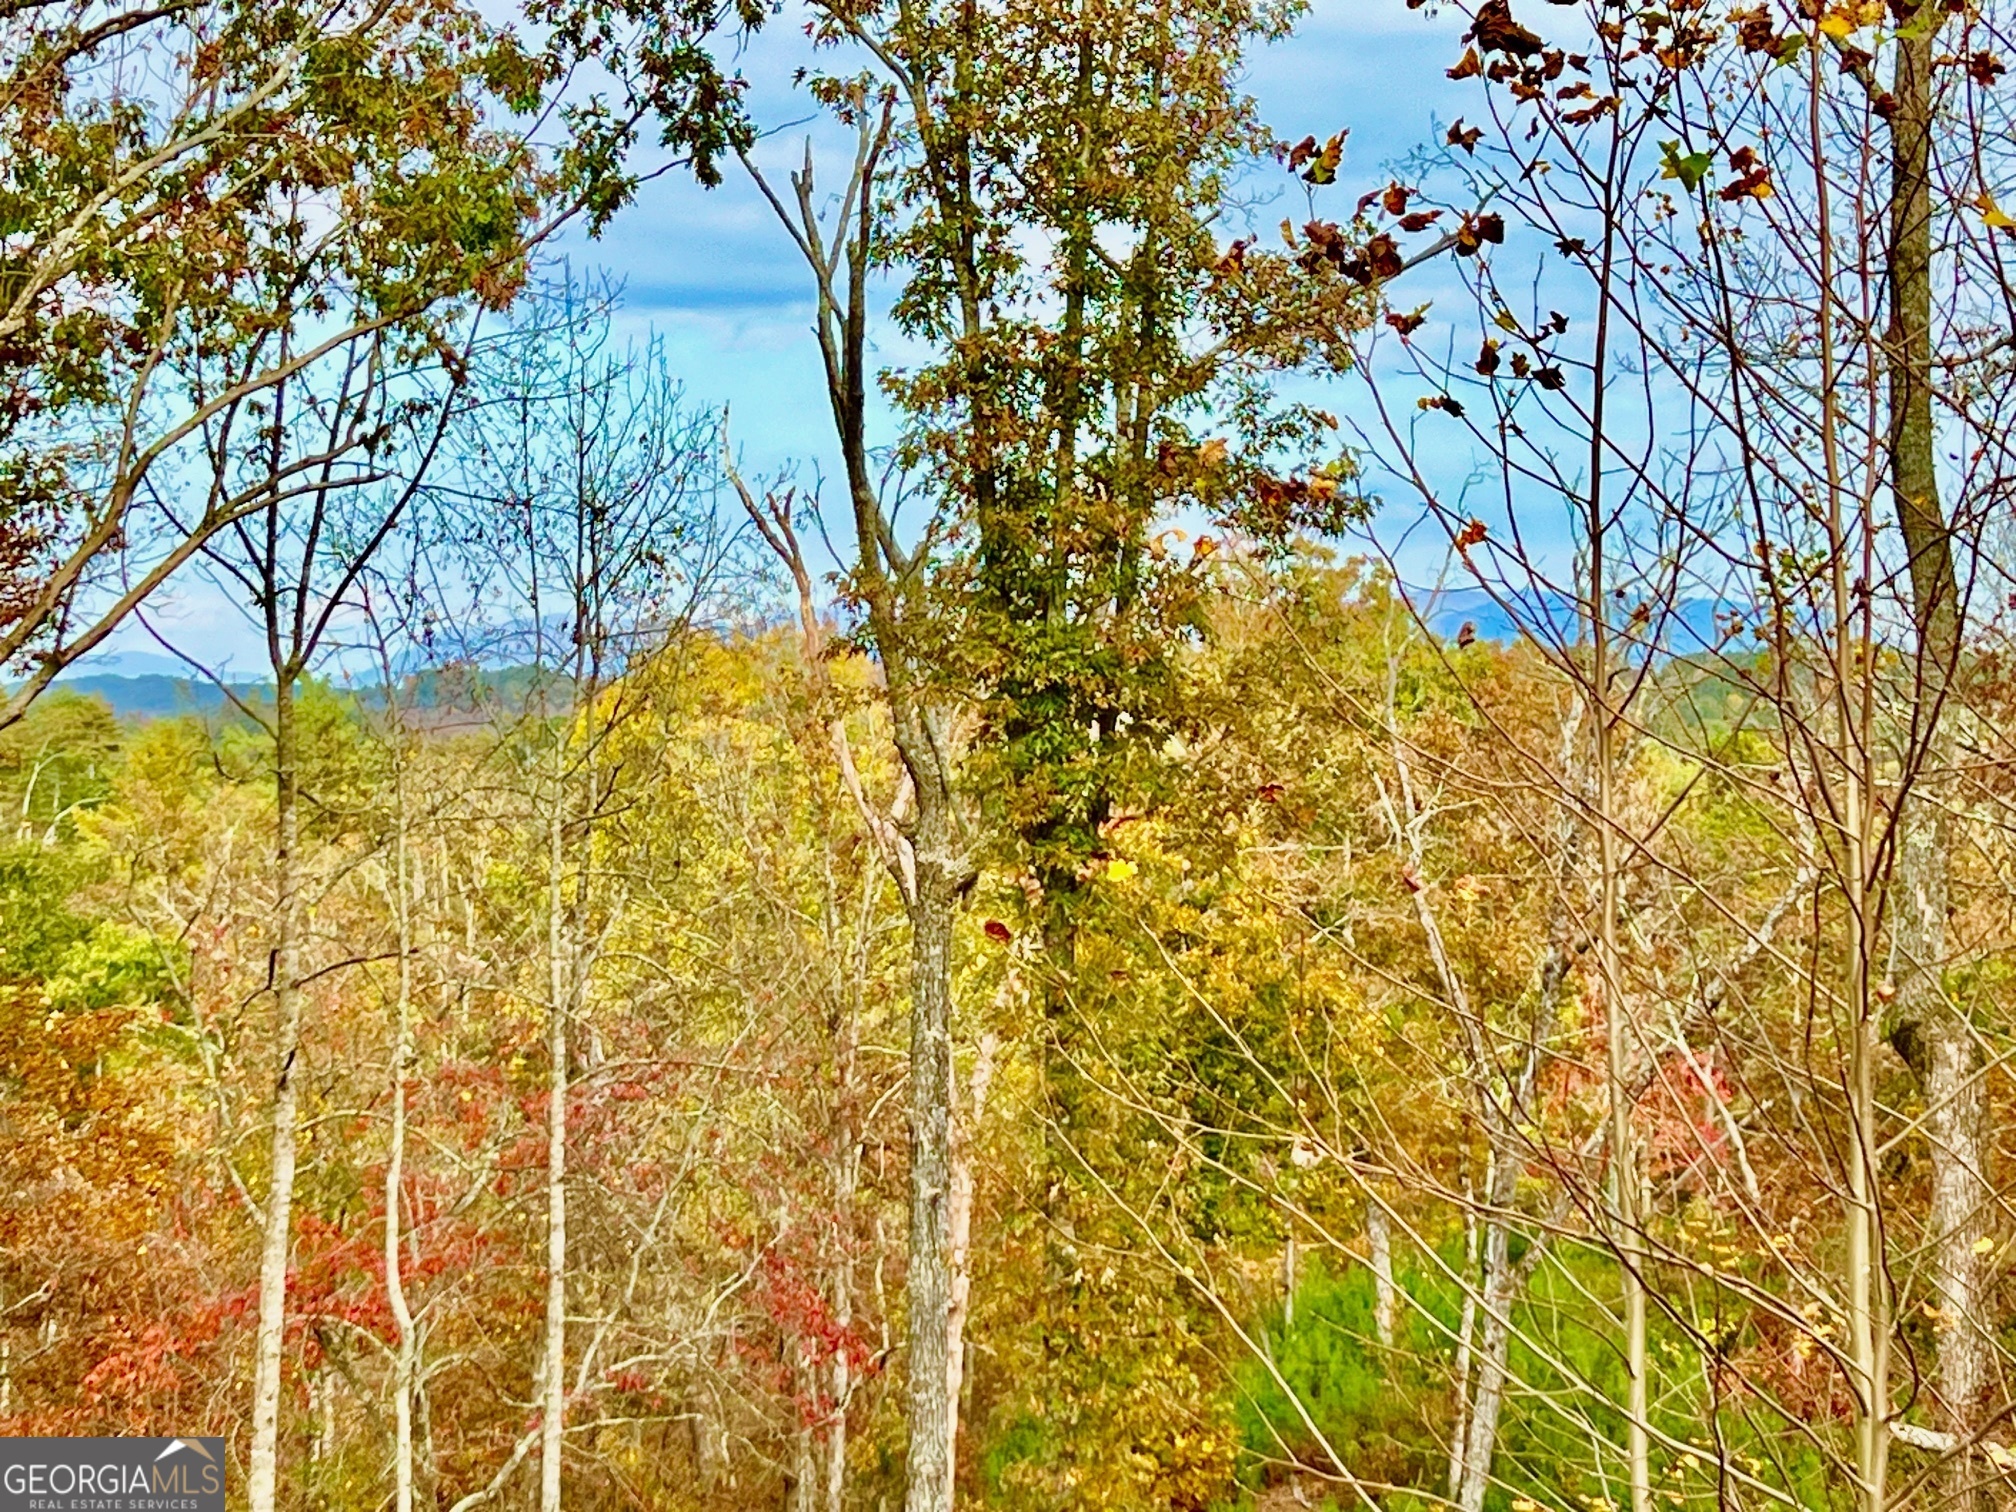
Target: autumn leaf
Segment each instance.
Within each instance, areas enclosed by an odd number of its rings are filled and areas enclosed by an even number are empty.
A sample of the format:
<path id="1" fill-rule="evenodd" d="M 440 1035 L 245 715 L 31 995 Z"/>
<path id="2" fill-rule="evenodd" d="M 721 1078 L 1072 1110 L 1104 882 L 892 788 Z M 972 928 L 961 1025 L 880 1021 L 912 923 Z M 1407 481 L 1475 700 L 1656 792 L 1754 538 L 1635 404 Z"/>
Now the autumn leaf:
<path id="1" fill-rule="evenodd" d="M 1480 75 L 1483 71 L 1481 61 L 1475 47 L 1467 49 L 1457 64 L 1446 71 L 1448 77 L 1453 80 L 1462 80 Z"/>
<path id="2" fill-rule="evenodd" d="M 1373 278 L 1382 281 L 1396 277 L 1404 270 L 1405 264 L 1396 244 L 1390 235 L 1382 233 L 1367 241 L 1364 250 Z"/>
<path id="3" fill-rule="evenodd" d="M 1753 8 L 1732 11 L 1727 19 L 1735 26 L 1739 43 L 1746 53 L 1776 54 L 1781 40 L 1773 28 L 1773 15 L 1767 6 L 1759 5 Z"/>
<path id="4" fill-rule="evenodd" d="M 1681 153 L 1679 141 L 1662 141 L 1660 145 L 1662 154 L 1662 179 L 1677 179 L 1690 193 L 1698 187 L 1713 167 L 1713 154 L 1708 152 Z"/>
<path id="5" fill-rule="evenodd" d="M 1495 213 L 1466 215 L 1455 233 L 1455 251 L 1462 256 L 1474 256 L 1485 243 L 1502 244 L 1505 237 L 1503 217 Z"/>
<path id="6" fill-rule="evenodd" d="M 1415 191 L 1394 181 L 1381 194 L 1382 209 L 1389 215 L 1400 216 L 1405 213 L 1408 200 Z"/>
<path id="7" fill-rule="evenodd" d="M 982 929 L 988 938 L 1002 944 L 1010 943 L 1013 937 L 1010 928 L 998 919 L 987 919 Z"/>
<path id="8" fill-rule="evenodd" d="M 1500 364 L 1500 342 L 1494 338 L 1485 338 L 1474 366 L 1479 375 L 1490 376 L 1498 371 Z"/>
<path id="9" fill-rule="evenodd" d="M 1460 147 L 1467 154 L 1473 154 L 1483 134 L 1482 128 L 1465 127 L 1462 118 L 1459 117 L 1449 130 L 1445 139 L 1448 145 Z"/>
<path id="10" fill-rule="evenodd" d="M 1771 197 L 1774 191 L 1769 180 L 1769 169 L 1757 156 L 1753 148 L 1745 145 L 1730 154 L 1730 169 L 1738 176 L 1718 193 L 1723 202 L 1734 202 L 1747 197 L 1762 199 Z"/>
<path id="11" fill-rule="evenodd" d="M 1385 322 L 1405 339 L 1418 330 L 1425 321 L 1426 305 L 1411 312 L 1389 312 L 1385 317 Z"/>
<path id="12" fill-rule="evenodd" d="M 1503 52 L 1513 57 L 1526 58 L 1540 53 L 1543 45 L 1537 34 L 1514 20 L 1507 0 L 1484 0 L 1476 12 L 1471 33 L 1477 45 L 1486 52 Z"/>
<path id="13" fill-rule="evenodd" d="M 1403 232 L 1417 233 L 1428 228 L 1441 216 L 1442 210 L 1416 211 L 1404 216 L 1399 220 L 1399 225 Z"/>
<path id="14" fill-rule="evenodd" d="M 1348 131 L 1339 131 L 1326 141 L 1320 152 L 1314 155 L 1302 176 L 1305 181 L 1318 186 L 1327 185 L 1335 181 L 1342 154 L 1343 146 Z"/>
<path id="15" fill-rule="evenodd" d="M 1484 542 L 1488 535 L 1488 528 L 1482 520 L 1473 517 L 1464 526 L 1454 539 L 1454 544 L 1457 550 L 1466 552 L 1473 547 Z"/>

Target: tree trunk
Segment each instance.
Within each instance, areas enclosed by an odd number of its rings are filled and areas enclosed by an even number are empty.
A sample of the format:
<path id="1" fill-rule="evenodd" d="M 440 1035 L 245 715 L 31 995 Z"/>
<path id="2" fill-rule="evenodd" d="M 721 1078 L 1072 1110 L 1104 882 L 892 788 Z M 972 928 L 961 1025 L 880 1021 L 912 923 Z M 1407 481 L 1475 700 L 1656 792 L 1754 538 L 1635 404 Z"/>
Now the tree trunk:
<path id="1" fill-rule="evenodd" d="M 1482 1512 L 1490 1482 L 1499 1421 L 1509 1380 L 1510 1310 L 1518 1281 L 1510 1257 L 1510 1227 L 1504 1215 L 1516 1193 L 1518 1152 L 1503 1147 L 1494 1136 L 1486 1214 L 1482 1220 L 1483 1271 L 1474 1359 L 1475 1385 L 1469 1400 L 1462 1452 L 1462 1470 L 1455 1498 L 1462 1512 Z"/>
<path id="2" fill-rule="evenodd" d="M 416 1361 L 415 1325 L 403 1284 L 402 1220 L 403 1176 L 407 1114 L 406 1085 L 412 1038 L 412 915 L 408 876 L 408 820 L 403 754 L 395 773 L 394 906 L 399 957 L 391 1079 L 391 1130 L 385 1185 L 384 1259 L 388 1304 L 396 1331 L 393 1389 L 394 1405 L 394 1512 L 413 1512 L 413 1390 Z"/>
<path id="3" fill-rule="evenodd" d="M 563 774 L 557 772 L 548 825 L 548 940 L 549 998 L 547 1008 L 549 1070 L 547 1124 L 547 1270 L 541 1405 L 540 1512 L 559 1512 L 561 1504 L 561 1468 L 565 1399 L 566 1256 L 566 1118 L 568 1091 L 568 970 L 565 935 Z M 556 766 L 565 758 L 556 748 Z"/>
<path id="4" fill-rule="evenodd" d="M 1465 1203 L 1465 1283 L 1456 1339 L 1454 1407 L 1446 1484 L 1448 1496 L 1454 1499 L 1462 1488 L 1468 1453 L 1468 1438 L 1475 1343 L 1478 1288 L 1474 1283 L 1479 1274 L 1480 1258 L 1479 1225 L 1473 1204 Z M 1469 1196 L 1467 1178 L 1465 1196 Z"/>
<path id="5" fill-rule="evenodd" d="M 276 1011 L 276 1088 L 272 1116 L 269 1183 L 262 1238 L 253 1386 L 253 1423 L 246 1498 L 251 1512 L 273 1512 L 276 1502 L 280 1396 L 285 1333 L 292 1200 L 297 1162 L 298 1105 L 296 1077 L 301 1018 L 298 951 L 298 798 L 293 679 L 284 673 L 276 679 L 274 719 L 276 819 L 274 940 L 268 964 Z"/>
<path id="6" fill-rule="evenodd" d="M 951 956 L 958 893 L 945 794 L 924 795 L 920 783 L 915 896 L 909 909 L 912 931 L 912 1023 L 909 1079 L 911 1140 L 908 1317 L 909 1349 L 907 1482 L 905 1512 L 948 1512 L 952 1508 L 957 1399 L 951 1392 L 957 1354 L 951 1286 L 951 1139 L 954 1086 L 951 1050 Z"/>
<path id="7" fill-rule="evenodd" d="M 948 1317 L 948 1441 L 956 1452 L 958 1420 L 965 1391 L 971 1387 L 966 1377 L 965 1327 L 970 1311 L 971 1280 L 969 1262 L 974 1199 L 974 1177 L 969 1138 L 982 1122 L 999 1042 L 991 1034 L 984 1034 L 970 1077 L 967 1106 L 956 1114 L 951 1129 L 951 1197 L 948 1224 L 951 1260 Z"/>
<path id="8" fill-rule="evenodd" d="M 1947 1486 L 1951 1506 L 1981 1507 L 1980 1466 L 1971 1446 L 1980 1429 L 1990 1380 L 1990 1344 L 1980 1322 L 1987 1314 L 1986 1277 L 1975 1245 L 1987 1236 L 1992 1180 L 1984 1065 L 1972 1028 L 1942 989 L 1949 869 L 1955 835 L 1935 792 L 1901 802 L 1893 894 L 1898 995 L 1894 1036 L 1918 1076 L 1925 1102 L 1932 1188 L 1928 1223 L 1939 1312 L 1935 1333 L 1937 1394 L 1959 1449 L 1953 1457 Z M 1922 37 L 1899 36 L 1893 81 L 1889 278 L 1889 448 L 1894 506 L 1908 556 L 1919 651 L 1916 725 L 1924 746 L 1923 768 L 1935 783 L 1950 750 L 1938 718 L 1958 669 L 1961 607 L 1953 556 L 1952 527 L 1939 500 L 1932 400 L 1932 72 L 1936 38 L 1930 29 Z"/>
<path id="9" fill-rule="evenodd" d="M 1390 1218 L 1384 1204 L 1375 1196 L 1368 1206 L 1367 1231 L 1370 1267 L 1375 1287 L 1374 1325 L 1376 1337 L 1382 1348 L 1390 1349 L 1394 1346 L 1396 1332 L 1397 1292 L 1393 1268 Z"/>
<path id="10" fill-rule="evenodd" d="M 853 1114 L 854 1024 L 850 1014 L 840 1028 L 837 1059 L 839 1071 L 836 1090 L 839 1109 L 830 1169 L 835 1237 L 835 1256 L 831 1279 L 831 1303 L 836 1324 L 843 1337 L 852 1330 L 853 1311 L 855 1215 L 860 1137 Z M 847 1349 L 835 1349 L 829 1368 L 829 1387 L 832 1404 L 824 1440 L 823 1512 L 844 1512 L 847 1477 L 848 1411 L 855 1384 Z"/>

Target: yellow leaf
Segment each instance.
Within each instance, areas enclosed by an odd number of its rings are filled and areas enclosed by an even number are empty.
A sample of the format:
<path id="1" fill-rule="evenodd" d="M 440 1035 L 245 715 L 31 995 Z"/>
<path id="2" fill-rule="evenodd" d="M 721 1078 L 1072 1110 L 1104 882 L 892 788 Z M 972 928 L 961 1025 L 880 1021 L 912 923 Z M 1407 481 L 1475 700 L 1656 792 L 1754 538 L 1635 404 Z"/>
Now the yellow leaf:
<path id="1" fill-rule="evenodd" d="M 1992 195 L 1984 191 L 1972 203 L 1983 212 L 1985 224 L 1992 229 L 2008 229 L 2016 226 L 2016 221 L 2000 209 Z"/>
<path id="2" fill-rule="evenodd" d="M 1992 1238 L 1984 1235 L 1976 1240 L 1972 1246 L 1973 1252 L 1978 1255 L 1985 1255 L 1992 1251 L 1995 1246 Z"/>
<path id="3" fill-rule="evenodd" d="M 1133 863 L 1121 858 L 1113 858 L 1107 863 L 1106 876 L 1109 881 L 1118 882 L 1125 881 L 1137 875 L 1138 869 Z"/>
<path id="4" fill-rule="evenodd" d="M 1819 28 L 1822 33 L 1838 40 L 1845 39 L 1856 29 L 1854 21 L 1844 14 L 1836 12 L 1823 17 L 1819 23 Z"/>

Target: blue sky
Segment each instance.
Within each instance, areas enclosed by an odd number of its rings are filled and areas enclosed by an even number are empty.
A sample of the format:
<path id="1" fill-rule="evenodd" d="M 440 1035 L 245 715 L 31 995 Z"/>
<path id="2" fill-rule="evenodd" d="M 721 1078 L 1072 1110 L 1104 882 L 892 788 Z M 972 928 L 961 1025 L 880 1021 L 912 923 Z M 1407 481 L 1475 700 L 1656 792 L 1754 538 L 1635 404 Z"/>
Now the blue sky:
<path id="1" fill-rule="evenodd" d="M 695 407 L 731 409 L 733 434 L 752 473 L 795 466 L 801 478 L 835 471 L 803 267 L 755 186 L 731 163 L 721 187 L 707 191 L 676 170 L 653 179 L 596 241 L 573 234 L 558 249 L 579 272 L 612 275 L 625 288 L 625 322 L 662 339 Z M 1324 214 L 1345 215 L 1355 194 L 1384 181 L 1382 169 L 1437 134 L 1437 126 L 1478 105 L 1473 85 L 1452 84 L 1443 73 L 1460 50 L 1461 15 L 1407 9 L 1403 0 L 1317 0 L 1294 35 L 1251 56 L 1246 82 L 1273 134 L 1288 141 L 1349 127 L 1345 163 Z M 787 12 L 743 59 L 753 109 L 771 132 L 757 155 L 778 181 L 803 152 L 814 108 L 790 83 L 806 47 Z M 158 628 L 208 661 L 256 668 L 263 659 L 248 627 L 211 586 L 190 581 L 156 604 L 151 617 Z M 1255 174 L 1252 187 L 1263 199 L 1252 214 L 1264 227 L 1306 212 L 1300 192 L 1281 193 L 1278 174 Z M 130 670 L 159 646 L 135 625 L 114 638 Z M 1410 300 L 1453 292 L 1448 272 L 1424 267 Z M 1340 383 L 1313 397 L 1347 414 L 1357 399 L 1356 384 Z"/>

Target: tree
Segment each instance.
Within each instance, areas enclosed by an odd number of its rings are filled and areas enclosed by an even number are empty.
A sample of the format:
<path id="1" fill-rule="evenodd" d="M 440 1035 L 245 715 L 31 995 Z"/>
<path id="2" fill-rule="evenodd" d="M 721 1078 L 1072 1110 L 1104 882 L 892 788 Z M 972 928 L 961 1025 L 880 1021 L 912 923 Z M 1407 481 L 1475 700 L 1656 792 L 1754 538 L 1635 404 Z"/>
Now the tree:
<path id="1" fill-rule="evenodd" d="M 340 616 L 357 612 L 356 595 L 376 549 L 400 526 L 461 403 L 456 358 L 433 395 L 388 366 L 387 342 L 379 336 L 350 344 L 333 388 L 318 392 L 299 374 L 274 385 L 272 420 L 249 436 L 220 420 L 208 441 L 219 485 L 259 501 L 258 513 L 240 517 L 204 543 L 204 557 L 240 594 L 264 641 L 270 672 L 271 710 L 232 694 L 234 703 L 261 726 L 271 742 L 273 907 L 269 976 L 275 1019 L 271 1144 L 263 1220 L 248 1499 L 255 1512 L 270 1512 L 276 1503 L 280 1433 L 280 1406 L 298 1148 L 303 999 L 302 746 L 298 699 Z M 297 482 L 292 446 L 304 431 L 317 463 Z M 361 480 L 347 463 L 360 455 L 367 471 Z M 378 462 L 403 451 L 396 464 Z"/>
<path id="2" fill-rule="evenodd" d="M 1992 484 L 1982 465 L 2006 446 L 1997 361 L 1963 338 L 1996 302 L 1992 230 L 1960 207 L 1991 202 L 1992 156 L 1976 123 L 1996 68 L 1993 52 L 1938 51 L 1946 14 L 1933 7 L 1750 8 L 1719 19 L 1699 9 L 1600 11 L 1546 39 L 1496 4 L 1477 7 L 1454 78 L 1483 76 L 1493 131 L 1449 130 L 1447 155 L 1466 204 L 1489 198 L 1562 260 L 1542 299 L 1520 294 L 1486 262 L 1475 279 L 1482 344 L 1475 361 L 1432 358 L 1412 316 L 1392 319 L 1405 344 L 1387 371 L 1372 446 L 1445 528 L 1481 587 L 1582 686 L 1615 744 L 1595 765 L 1605 792 L 1628 745 L 1648 738 L 1739 781 L 1719 722 L 1678 738 L 1631 703 L 1654 693 L 1681 656 L 1751 703 L 1799 798 L 1778 820 L 1845 912 L 1821 918 L 1831 964 L 1787 970 L 1829 1003 L 1844 1099 L 1838 1194 L 1846 1251 L 1838 1284 L 1856 1426 L 1851 1472 L 1863 1506 L 1887 1504 L 1891 1439 L 1951 1454 L 1948 1494 L 1974 1495 L 1984 1337 L 1955 1311 L 1937 1308 L 1945 1436 L 1910 1422 L 1893 1399 L 1900 1316 L 1886 1175 L 1877 1157 L 1889 1127 L 1880 1051 L 1886 1038 L 1917 1067 L 1935 1214 L 1928 1237 L 1939 1292 L 1977 1315 L 1991 1154 L 1981 1135 L 1987 1063 L 1929 963 L 1947 959 L 1943 872 L 1953 851 L 1942 731 L 1966 679 L 1963 624 Z M 1620 827 L 1614 802 L 1598 793 L 1593 815 L 1604 852 L 1600 942 L 1614 1006 L 1632 974 L 1663 997 L 1653 951 L 1622 957 L 1614 920 L 1636 907 L 1620 856 L 1664 852 Z M 1502 475 L 1505 503 L 1487 526 L 1428 461 L 1431 446 L 1385 397 L 1421 379 L 1425 424 L 1455 424 Z M 1527 543 L 1556 496 L 1582 518 L 1575 579 L 1550 581 Z M 1637 1010 L 1612 1019 L 1613 1113 L 1653 1049 Z M 1652 1243 L 1621 1189 L 1613 1204 L 1626 1271 L 1647 1274 Z M 1641 1368 L 1633 1368 L 1633 1503 L 1649 1500 Z M 1587 637 L 1579 655 L 1552 620 L 1564 596 Z M 1939 435 L 1951 435 L 1950 510 L 1940 504 Z M 1623 1170 L 1632 1119 L 1616 1118 L 1610 1158 Z M 1633 1313 L 1628 1353 L 1644 1362 L 1646 1330 Z M 1957 155 L 1939 167 L 1939 118 Z M 1953 262 L 1937 265 L 1930 249 L 1943 234 Z"/>
<path id="3" fill-rule="evenodd" d="M 213 451 L 219 429 L 251 430 L 294 388 L 378 340 L 390 351 L 439 344 L 469 303 L 504 304 L 520 281 L 526 248 L 549 228 L 560 183 L 504 117 L 536 107 L 546 75 L 510 35 L 451 2 L 392 12 L 368 6 L 250 7 L 176 2 L 165 6 L 30 5 L 10 14 L 8 61 L 0 78 L 0 131 L 9 146 L 0 187 L 0 268 L 0 507 L 7 517 L 0 658 L 29 674 L 7 703 L 10 718 L 223 531 L 265 509 L 270 488 L 312 490 L 317 471 L 355 458 L 299 451 L 272 482 L 228 477 Z M 128 77 L 139 67 L 154 84 L 136 92 Z"/>
<path id="4" fill-rule="evenodd" d="M 1228 266 L 1211 233 L 1229 171 L 1259 144 L 1251 109 L 1233 83 L 1243 47 L 1286 29 L 1286 8 L 1149 4 L 1023 8 L 998 18 L 964 6 L 819 10 L 814 41 L 846 59 L 815 80 L 812 92 L 857 134 L 857 152 L 831 219 L 823 215 L 809 155 L 785 192 L 743 156 L 814 276 L 817 335 L 844 473 L 849 534 L 843 592 L 883 673 L 905 783 L 893 808 L 869 818 L 911 913 L 912 979 L 909 1508 L 949 1506 L 953 1494 L 963 1283 L 953 1272 L 953 1193 L 959 1186 L 952 989 L 958 908 L 985 859 L 1014 854 L 1044 888 L 1054 970 L 1069 975 L 1069 896 L 1101 845 L 1113 771 L 1162 727 L 1156 689 L 1190 622 L 1190 571 L 1150 538 L 1169 512 L 1194 502 L 1213 508 L 1264 482 L 1277 515 L 1293 502 L 1335 515 L 1336 478 L 1274 479 L 1279 450 L 1321 433 L 1314 416 L 1248 407 L 1241 451 L 1190 432 L 1273 354 L 1274 331 L 1254 314 L 1234 339 L 1196 341 Z M 916 368 L 879 375 L 898 419 L 880 464 L 868 409 L 871 270 L 900 269 L 892 324 L 930 352 Z M 803 558 L 781 521 L 770 541 L 802 582 Z M 1052 256 L 1023 250 L 1031 235 L 1054 239 Z M 898 526 L 904 500 L 920 503 L 923 517 Z"/>
<path id="5" fill-rule="evenodd" d="M 538 1434 L 542 1512 L 560 1508 L 567 1400 L 569 1108 L 576 1076 L 573 1036 L 594 1001 L 606 942 L 626 907 L 627 872 L 609 856 L 607 834 L 626 801 L 610 746 L 642 701 L 627 674 L 711 608 L 724 544 L 704 506 L 712 490 L 702 425 L 686 412 L 660 350 L 616 347 L 606 301 L 570 280 L 557 286 L 511 340 L 482 358 L 456 476 L 437 491 L 462 578 L 476 597 L 464 634 L 480 655 L 503 656 L 531 677 L 522 735 L 514 751 L 541 839 L 545 1044 L 546 1291 Z M 530 1443 L 529 1435 L 488 1490 L 493 1495 Z M 585 1384 L 595 1351 L 580 1358 L 577 1376 Z"/>

